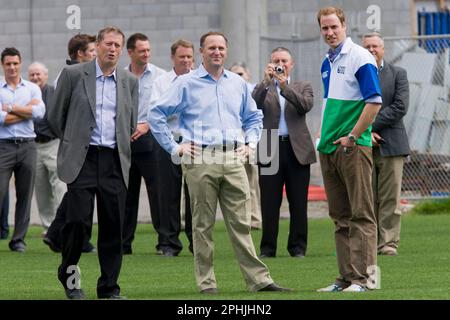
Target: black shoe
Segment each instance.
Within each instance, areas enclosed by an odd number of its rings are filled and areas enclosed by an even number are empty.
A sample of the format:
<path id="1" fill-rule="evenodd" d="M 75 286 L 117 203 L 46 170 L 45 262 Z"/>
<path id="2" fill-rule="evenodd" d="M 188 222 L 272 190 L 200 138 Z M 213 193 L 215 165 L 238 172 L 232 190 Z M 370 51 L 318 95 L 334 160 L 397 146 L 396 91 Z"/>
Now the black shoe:
<path id="1" fill-rule="evenodd" d="M 48 245 L 51 250 L 56 253 L 58 253 L 62 252 L 62 248 L 57 245 L 56 244 L 52 239 L 47 236 L 46 235 L 43 239 L 43 242 L 47 245 Z"/>
<path id="2" fill-rule="evenodd" d="M 108 295 L 98 295 L 98 299 L 116 300 L 125 300 L 128 299 L 124 296 L 119 295 L 121 294 L 110 294 Z"/>
<path id="3" fill-rule="evenodd" d="M 216 288 L 206 288 L 208 289 L 204 289 L 199 292 L 202 294 L 218 294 L 218 289 Z"/>
<path id="4" fill-rule="evenodd" d="M 267 254 L 264 253 L 260 254 L 259 258 L 275 258 L 275 254 Z"/>
<path id="5" fill-rule="evenodd" d="M 24 241 L 23 241 L 19 239 L 19 240 L 10 241 L 9 243 L 9 247 L 11 251 L 15 251 L 21 253 L 25 252 L 26 245 L 25 245 Z"/>
<path id="6" fill-rule="evenodd" d="M 285 288 L 281 287 L 274 283 L 272 283 L 256 291 L 261 292 L 290 292 L 293 290 L 289 288 Z"/>
<path id="7" fill-rule="evenodd" d="M 65 293 L 67 298 L 71 300 L 84 300 L 85 298 L 84 291 L 81 289 L 65 289 Z"/>
<path id="8" fill-rule="evenodd" d="M 89 242 L 87 244 L 83 246 L 82 251 L 84 253 L 96 253 L 97 251 L 95 247 Z"/>
<path id="9" fill-rule="evenodd" d="M 9 234 L 9 230 L 1 230 L 0 233 L 0 239 L 7 239 Z"/>
<path id="10" fill-rule="evenodd" d="M 134 252 L 132 252 L 132 248 L 130 247 L 124 247 L 123 250 L 123 255 L 130 255 Z"/>

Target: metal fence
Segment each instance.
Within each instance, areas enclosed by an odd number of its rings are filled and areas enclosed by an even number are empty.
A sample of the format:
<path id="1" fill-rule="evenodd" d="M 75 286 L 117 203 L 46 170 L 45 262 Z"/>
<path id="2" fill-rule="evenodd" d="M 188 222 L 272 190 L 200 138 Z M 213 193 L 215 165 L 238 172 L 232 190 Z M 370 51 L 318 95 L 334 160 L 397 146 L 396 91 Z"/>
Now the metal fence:
<path id="1" fill-rule="evenodd" d="M 408 113 L 403 119 L 406 127 L 412 152 L 405 163 L 402 187 L 403 198 L 434 198 L 450 196 L 450 78 L 450 35 L 440 35 L 438 36 L 392 37 L 385 38 L 385 60 L 402 67 L 407 70 L 410 89 L 410 100 Z"/>
<path id="2" fill-rule="evenodd" d="M 440 35 L 438 36 L 399 37 L 385 37 L 385 60 L 407 69 L 410 86 L 410 102 L 408 112 L 404 119 L 412 152 L 405 162 L 402 189 L 402 199 L 419 199 L 445 197 L 450 197 L 450 48 L 450 35 Z M 315 108 L 307 115 L 307 120 L 310 131 L 314 135 L 320 123 L 320 115 L 323 92 L 319 70 L 324 56 L 328 48 L 319 37 L 312 37 L 308 39 L 300 39 L 293 37 L 284 39 L 278 38 L 262 37 L 261 42 L 261 68 L 267 63 L 271 50 L 279 45 L 289 48 L 293 54 L 296 61 L 293 78 L 311 81 L 313 86 L 315 98 Z M 320 166 L 316 164 L 312 168 L 311 184 L 322 184 Z M 352 35 L 353 41 L 359 42 L 361 35 Z"/>

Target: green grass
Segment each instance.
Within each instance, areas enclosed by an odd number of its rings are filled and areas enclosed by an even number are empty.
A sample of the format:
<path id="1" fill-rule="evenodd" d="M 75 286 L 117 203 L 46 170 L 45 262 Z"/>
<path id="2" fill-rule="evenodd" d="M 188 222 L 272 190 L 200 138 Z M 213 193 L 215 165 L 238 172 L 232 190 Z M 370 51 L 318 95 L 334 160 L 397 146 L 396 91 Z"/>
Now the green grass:
<path id="1" fill-rule="evenodd" d="M 316 293 L 315 289 L 331 284 L 338 273 L 334 253 L 333 226 L 329 219 L 309 219 L 309 245 L 306 259 L 296 259 L 289 257 L 286 248 L 288 220 L 282 220 L 280 225 L 278 258 L 265 260 L 276 283 L 296 289 L 291 293 L 253 293 L 247 291 L 237 263 L 232 252 L 223 222 L 217 222 L 215 230 L 215 270 L 220 293 L 216 296 L 204 296 L 197 293 L 193 270 L 193 258 L 187 250 L 183 250 L 179 258 L 168 258 L 155 255 L 155 233 L 149 224 L 138 225 L 133 255 L 124 257 L 120 280 L 123 294 L 130 299 L 162 299 L 166 300 L 217 299 L 283 299 L 319 300 L 326 299 L 366 299 L 370 300 L 385 299 L 389 300 L 404 299 L 449 299 L 450 257 L 448 236 L 449 232 L 450 216 L 444 215 L 406 215 L 402 221 L 402 238 L 398 257 L 379 256 L 378 264 L 381 269 L 381 290 L 375 290 L 363 294 L 327 293 Z M 59 255 L 53 253 L 42 243 L 40 227 L 31 227 L 27 239 L 27 251 L 23 254 L 10 252 L 6 241 L 0 241 L 0 299 L 65 299 L 64 293 L 56 277 L 56 270 L 60 260 Z M 79 264 L 82 274 L 82 285 L 89 299 L 96 299 L 95 287 L 99 271 L 97 256 L 93 254 L 84 254 Z M 260 231 L 255 231 L 253 235 L 255 244 L 259 247 Z M 186 239 L 183 233 L 182 238 L 186 246 Z"/>
<path id="2" fill-rule="evenodd" d="M 447 198 L 443 199 L 437 199 L 433 200 L 423 201 L 418 204 L 412 210 L 413 213 L 418 214 L 430 215 L 435 214 L 450 214 L 450 198 Z"/>

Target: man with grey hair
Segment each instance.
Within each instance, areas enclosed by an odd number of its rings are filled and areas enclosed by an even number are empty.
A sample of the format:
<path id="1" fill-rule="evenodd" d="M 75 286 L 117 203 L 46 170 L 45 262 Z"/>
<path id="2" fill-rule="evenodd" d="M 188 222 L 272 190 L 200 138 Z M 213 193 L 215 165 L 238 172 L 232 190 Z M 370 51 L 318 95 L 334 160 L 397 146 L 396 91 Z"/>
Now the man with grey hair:
<path id="1" fill-rule="evenodd" d="M 400 239 L 401 211 L 399 207 L 400 202 L 401 184 L 405 157 L 410 154 L 410 150 L 406 130 L 402 120 L 407 113 L 409 100 L 409 86 L 406 70 L 388 63 L 384 60 L 384 41 L 381 35 L 375 32 L 363 35 L 363 45 L 375 58 L 378 68 L 383 101 L 382 106 L 372 126 L 372 148 L 374 167 L 373 166 L 372 182 L 374 198 L 374 209 L 377 220 L 378 230 L 378 254 L 396 256 Z"/>
<path id="2" fill-rule="evenodd" d="M 54 87 L 47 84 L 48 78 L 48 70 L 46 66 L 39 62 L 33 62 L 28 68 L 28 77 L 30 81 L 38 85 L 41 89 L 43 102 L 47 107 L 47 111 L 43 119 L 34 119 L 34 130 L 36 134 L 35 143 L 36 141 L 37 157 L 35 183 L 34 187 L 39 214 L 44 230 L 44 235 L 55 217 L 56 210 L 61 201 L 66 189 L 65 184 L 58 178 L 57 171 L 57 156 L 59 140 L 49 125 L 47 119 L 48 106 L 54 92 Z"/>

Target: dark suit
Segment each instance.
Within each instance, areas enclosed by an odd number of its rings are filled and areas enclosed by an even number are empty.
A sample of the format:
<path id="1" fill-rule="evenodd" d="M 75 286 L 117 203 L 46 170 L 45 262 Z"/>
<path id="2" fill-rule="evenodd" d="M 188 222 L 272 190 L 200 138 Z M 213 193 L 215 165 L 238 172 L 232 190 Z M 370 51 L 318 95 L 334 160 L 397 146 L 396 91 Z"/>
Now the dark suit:
<path id="1" fill-rule="evenodd" d="M 377 218 L 378 230 L 378 249 L 380 254 L 394 254 L 398 246 L 400 239 L 401 210 L 399 208 L 404 159 L 410 152 L 407 134 L 402 119 L 407 114 L 409 99 L 409 87 L 406 70 L 385 62 L 379 73 L 383 101 L 382 106 L 372 126 L 372 131 L 380 135 L 384 142 L 379 147 L 373 146 L 373 158 L 374 162 L 373 175 L 374 210 Z"/>
<path id="2" fill-rule="evenodd" d="M 78 263 L 81 253 L 84 239 L 88 236 L 90 220 L 95 196 L 97 197 L 98 217 L 98 253 L 101 270 L 101 275 L 97 284 L 97 296 L 106 296 L 120 293 L 120 288 L 117 283 L 122 261 L 122 226 L 124 217 L 126 194 L 131 158 L 130 138 L 136 127 L 138 100 L 138 80 L 127 71 L 120 69 L 116 71 L 115 149 L 104 146 L 95 146 L 90 144 L 93 130 L 96 126 L 96 60 L 90 62 L 67 67 L 61 73 L 52 103 L 57 107 L 52 107 L 48 115 L 48 121 L 61 140 L 58 153 L 58 176 L 68 184 L 66 221 L 62 231 L 63 237 L 62 262 L 58 271 L 58 278 L 66 289 L 68 276 L 66 272 L 67 268 Z"/>
<path id="3" fill-rule="evenodd" d="M 379 73 L 383 101 L 382 106 L 372 126 L 372 131 L 378 133 L 386 141 L 380 146 L 381 156 L 405 156 L 410 154 L 408 139 L 404 124 L 402 119 L 407 113 L 409 101 L 409 87 L 406 70 L 402 68 L 385 62 L 383 68 Z"/>
<path id="4" fill-rule="evenodd" d="M 286 193 L 289 204 L 290 218 L 290 227 L 288 243 L 288 250 L 291 255 L 305 255 L 307 246 L 307 199 L 310 176 L 310 164 L 316 161 L 315 151 L 305 119 L 306 114 L 313 108 L 313 91 L 310 83 L 303 81 L 289 83 L 281 94 L 285 99 L 285 118 L 289 135 L 278 140 L 278 148 L 273 151 L 270 141 L 271 130 L 278 129 L 279 125 L 281 110 L 277 89 L 272 80 L 268 87 L 262 82 L 255 87 L 252 95 L 258 106 L 264 113 L 263 123 L 265 131 L 259 145 L 259 149 L 264 142 L 271 159 L 271 163 L 260 163 L 260 179 L 263 231 L 260 248 L 261 254 L 269 256 L 276 256 L 279 216 L 283 193 L 283 185 L 286 185 Z M 279 168 L 274 175 L 262 174 L 262 168 L 275 163 L 278 151 Z"/>

